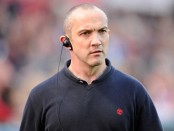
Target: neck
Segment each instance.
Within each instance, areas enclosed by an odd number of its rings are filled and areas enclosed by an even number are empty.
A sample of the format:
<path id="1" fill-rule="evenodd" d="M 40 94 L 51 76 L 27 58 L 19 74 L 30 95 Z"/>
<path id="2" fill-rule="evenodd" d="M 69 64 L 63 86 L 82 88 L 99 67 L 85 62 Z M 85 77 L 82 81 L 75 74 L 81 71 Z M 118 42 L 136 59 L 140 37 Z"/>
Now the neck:
<path id="1" fill-rule="evenodd" d="M 90 84 L 93 83 L 91 82 L 97 79 L 101 74 L 102 76 L 102 74 L 106 67 L 106 64 L 104 63 L 100 65 L 91 67 L 92 66 L 80 66 L 81 67 L 82 67 L 84 68 L 79 68 L 79 65 L 78 67 L 77 65 L 76 67 L 73 63 L 72 61 L 69 67 L 69 69 L 76 77 L 86 81 L 89 85 Z"/>

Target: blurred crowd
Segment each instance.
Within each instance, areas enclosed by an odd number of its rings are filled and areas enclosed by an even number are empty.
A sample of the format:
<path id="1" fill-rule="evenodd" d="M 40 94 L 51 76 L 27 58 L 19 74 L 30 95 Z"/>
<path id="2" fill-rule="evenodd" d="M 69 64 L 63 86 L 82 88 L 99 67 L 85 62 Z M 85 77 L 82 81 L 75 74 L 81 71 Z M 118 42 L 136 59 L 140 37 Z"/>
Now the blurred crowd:
<path id="1" fill-rule="evenodd" d="M 109 18 L 109 27 L 111 30 L 110 44 L 107 58 L 108 57 L 116 68 L 133 76 L 140 80 L 145 86 L 151 97 L 154 102 L 161 120 L 164 127 L 165 131 L 174 131 L 174 58 L 174 10 L 169 13 L 163 14 L 149 14 L 136 11 L 114 8 L 107 5 L 98 0 L 76 0 L 72 1 L 64 0 L 0 0 L 0 131 L 15 131 L 19 130 L 19 126 L 24 106 L 29 93 L 32 88 L 58 71 L 58 66 L 60 58 L 61 45 L 59 41 L 59 36 L 64 33 L 63 30 L 63 19 L 66 11 L 72 6 L 78 3 L 85 2 L 91 2 L 104 9 Z M 69 57 L 68 51 L 64 48 L 61 58 L 60 70 L 62 68 L 65 62 Z"/>

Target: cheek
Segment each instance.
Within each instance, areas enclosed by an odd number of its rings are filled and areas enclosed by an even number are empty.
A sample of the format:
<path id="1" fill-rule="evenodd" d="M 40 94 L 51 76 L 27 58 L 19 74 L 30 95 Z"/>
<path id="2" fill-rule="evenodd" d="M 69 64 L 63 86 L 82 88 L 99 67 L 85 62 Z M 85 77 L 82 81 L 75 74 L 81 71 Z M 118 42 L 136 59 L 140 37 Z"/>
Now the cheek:
<path id="1" fill-rule="evenodd" d="M 76 41 L 76 44 L 74 41 L 74 49 L 75 47 L 77 51 L 81 52 L 82 50 L 86 50 L 87 49 L 89 45 L 87 41 L 88 40 L 81 41 L 83 40 L 78 40 L 80 41 Z"/>
<path id="2" fill-rule="evenodd" d="M 103 45 L 103 49 L 105 53 L 105 55 L 106 55 L 108 51 L 109 41 L 107 41 L 109 40 L 105 41 Z"/>
<path id="3" fill-rule="evenodd" d="M 79 42 L 75 44 L 74 43 L 73 49 L 74 53 L 76 53 L 78 55 L 85 55 L 88 50 L 87 49 L 88 47 L 83 43 Z"/>
<path id="4" fill-rule="evenodd" d="M 109 43 L 109 37 L 105 37 L 107 38 L 103 39 L 103 46 L 107 48 Z"/>

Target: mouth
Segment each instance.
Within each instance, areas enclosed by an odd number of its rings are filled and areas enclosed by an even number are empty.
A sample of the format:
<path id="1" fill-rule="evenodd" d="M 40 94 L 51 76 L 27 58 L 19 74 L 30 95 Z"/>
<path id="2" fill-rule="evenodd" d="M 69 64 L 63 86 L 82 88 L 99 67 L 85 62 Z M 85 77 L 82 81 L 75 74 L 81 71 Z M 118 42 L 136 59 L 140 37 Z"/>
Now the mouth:
<path id="1" fill-rule="evenodd" d="M 98 54 L 104 52 L 101 50 L 93 50 L 95 51 L 91 51 L 90 54 Z"/>

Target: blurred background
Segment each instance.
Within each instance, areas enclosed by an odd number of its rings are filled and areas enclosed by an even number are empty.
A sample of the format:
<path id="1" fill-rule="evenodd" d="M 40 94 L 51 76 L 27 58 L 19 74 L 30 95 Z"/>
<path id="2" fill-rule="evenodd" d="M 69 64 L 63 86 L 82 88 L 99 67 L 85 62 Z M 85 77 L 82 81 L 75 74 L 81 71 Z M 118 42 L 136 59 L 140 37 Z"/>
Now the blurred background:
<path id="1" fill-rule="evenodd" d="M 174 131 L 174 0 L 99 0 L 75 0 L 71 1 L 67 0 L 0 0 L 0 131 L 18 131 L 25 103 L 29 93 L 32 88 L 57 72 L 58 65 L 61 47 L 59 40 L 59 36 L 63 34 L 63 21 L 66 11 L 74 5 L 85 2 L 92 3 L 103 9 L 107 14 L 109 18 L 109 27 L 111 30 L 111 36 L 108 57 L 116 68 L 137 78 L 145 85 L 156 107 L 165 131 Z M 67 50 L 63 48 L 63 51 L 60 68 L 62 68 L 66 60 L 70 58 Z"/>

